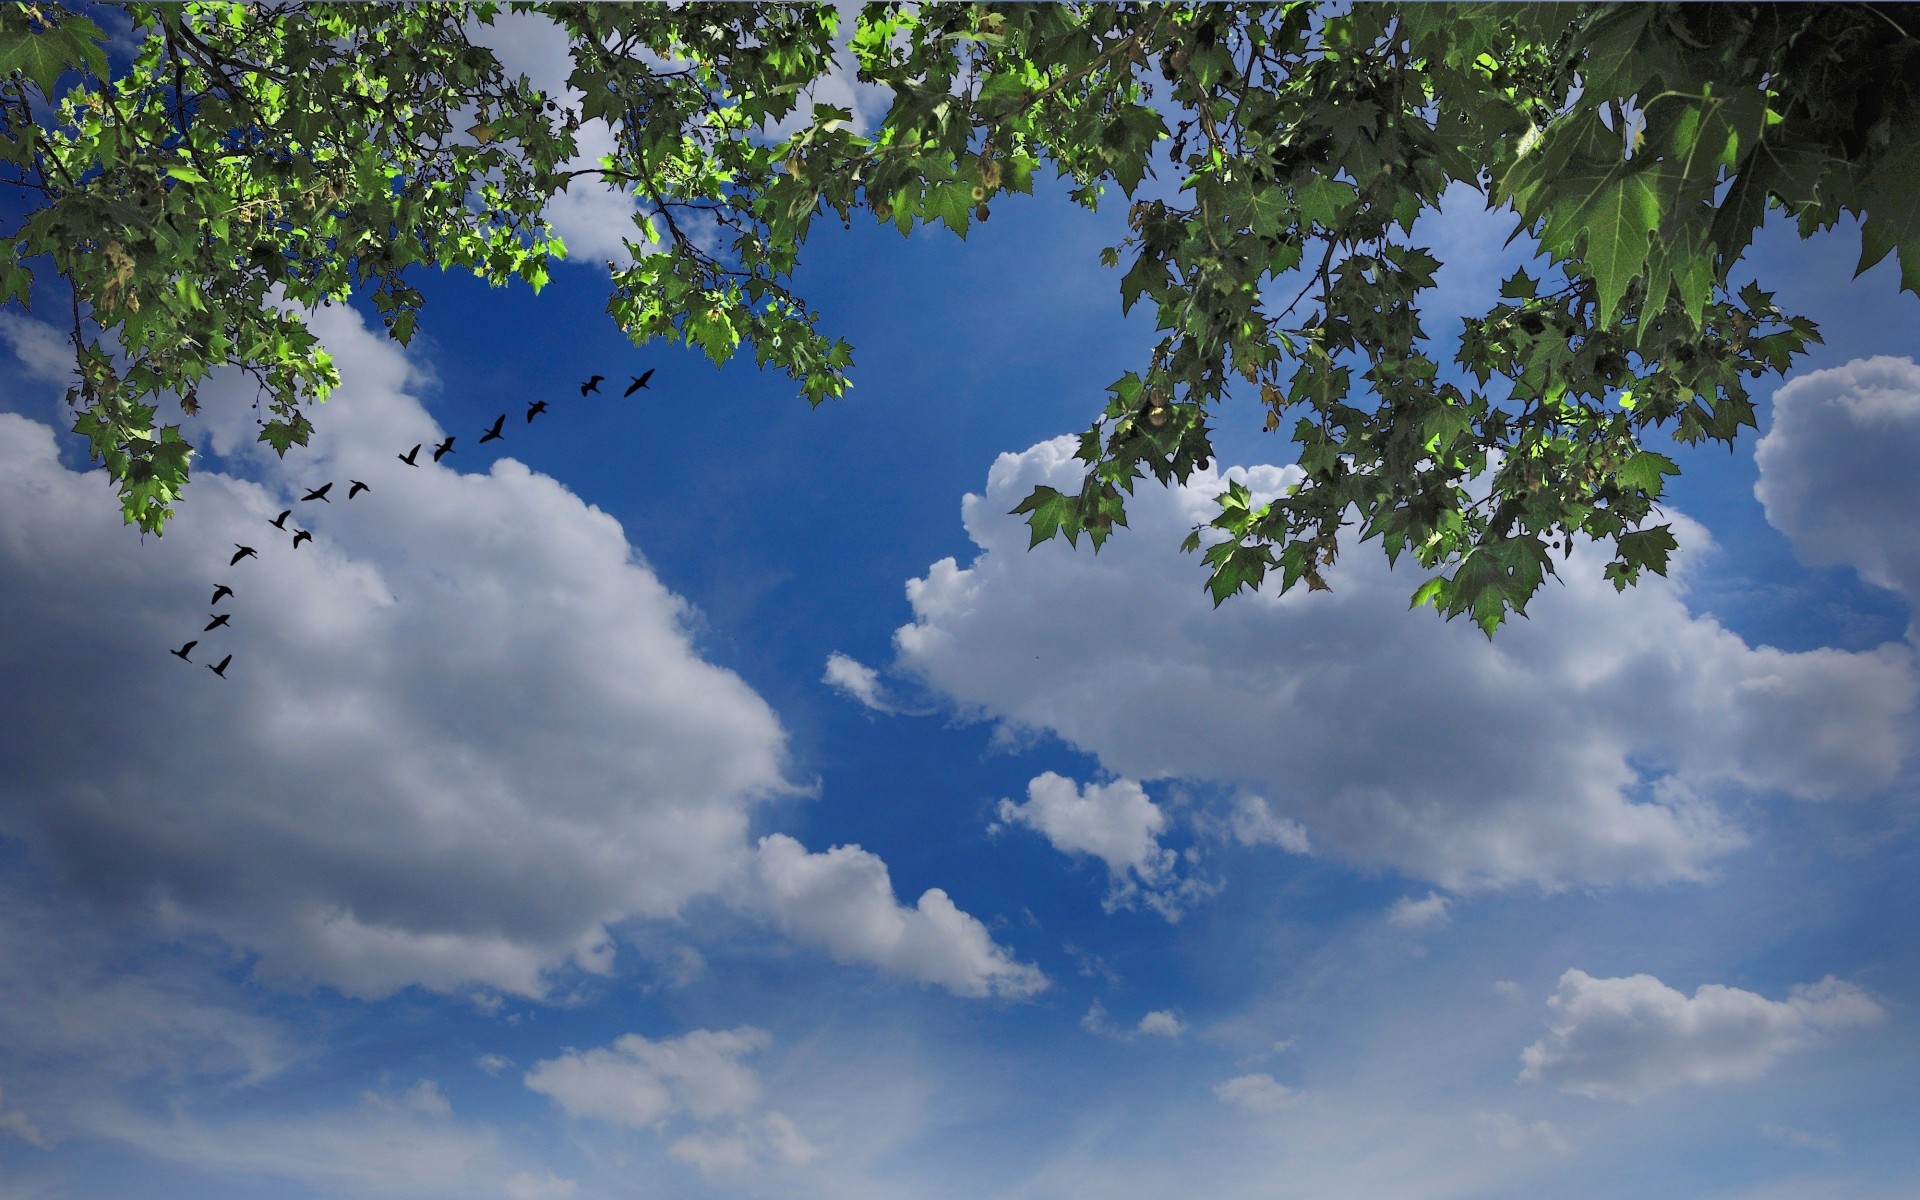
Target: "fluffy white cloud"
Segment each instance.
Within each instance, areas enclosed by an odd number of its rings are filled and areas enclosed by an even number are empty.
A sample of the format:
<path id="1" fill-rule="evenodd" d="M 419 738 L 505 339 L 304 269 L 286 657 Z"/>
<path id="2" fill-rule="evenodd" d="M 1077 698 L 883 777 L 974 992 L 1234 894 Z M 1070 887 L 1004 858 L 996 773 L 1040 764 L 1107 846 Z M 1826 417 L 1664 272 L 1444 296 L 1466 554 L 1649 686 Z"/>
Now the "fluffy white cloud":
<path id="1" fill-rule="evenodd" d="M 1814 984 L 1794 987 L 1785 1001 L 1774 1001 L 1747 990 L 1711 984 L 1700 986 L 1691 999 L 1650 975 L 1598 979 L 1576 969 L 1562 975 L 1557 994 L 1548 1000 L 1554 1012 L 1549 1035 L 1523 1050 L 1521 1080 L 1551 1083 L 1566 1091 L 1599 1098 L 1635 1100 L 1683 1083 L 1707 1084 L 1758 1079 L 1779 1057 L 1830 1031 L 1875 1023 L 1884 1016 L 1882 1008 L 1858 988 L 1830 977 Z"/>
<path id="2" fill-rule="evenodd" d="M 829 655 L 822 681 L 877 712 L 890 713 L 896 711 L 880 685 L 877 672 L 845 654 L 834 652 Z"/>
<path id="3" fill-rule="evenodd" d="M 696 1030 L 678 1038 L 655 1042 L 635 1033 L 621 1036 L 609 1047 L 569 1053 L 536 1063 L 524 1077 L 525 1086 L 554 1100 L 569 1114 L 639 1128 L 654 1127 L 668 1117 L 684 1114 L 702 1120 L 745 1113 L 758 1102 L 761 1092 L 758 1076 L 740 1058 L 767 1047 L 772 1040 L 766 1032 L 749 1026 L 727 1031 Z"/>
<path id="4" fill-rule="evenodd" d="M 916 619 L 896 632 L 898 662 L 965 713 L 996 718 L 1007 731 L 1049 730 L 1123 779 L 1213 781 L 1265 797 L 1277 816 L 1303 823 L 1316 845 L 1364 865 L 1395 868 L 1455 890 L 1529 882 L 1545 886 L 1701 878 L 1711 860 L 1744 840 L 1711 802 L 1711 789 L 1730 784 L 1812 798 L 1864 794 L 1889 783 L 1901 762 L 1916 685 L 1910 649 L 1895 643 L 1862 653 L 1755 648 L 1683 603 L 1690 562 L 1711 544 L 1704 528 L 1673 513 L 1680 544 L 1672 572 L 1620 595 L 1602 577 L 1603 555 L 1579 544 L 1529 608 L 1491 644 L 1473 627 L 1406 606 L 1419 575 L 1406 557 L 1394 572 L 1371 547 L 1351 550 L 1327 575 L 1334 592 L 1240 595 L 1216 611 L 1203 591 L 1204 567 L 1174 548 L 1188 530 L 1213 516 L 1212 496 L 1232 477 L 1263 498 L 1278 494 L 1299 471 L 1267 466 L 1198 472 L 1185 488 L 1141 487 L 1129 503 L 1130 523 L 1096 555 L 1055 540 L 1029 552 L 1025 522 L 1007 514 L 1037 483 L 1074 491 L 1083 470 L 1068 436 L 996 460 L 984 493 L 964 499 L 963 524 L 979 551 L 968 567 L 944 558 L 906 586 Z"/>
<path id="5" fill-rule="evenodd" d="M 1018 962 L 994 942 L 982 922 L 958 909 L 943 889 L 929 888 L 910 909 L 896 901 L 887 867 L 879 857 L 856 846 L 836 846 L 823 853 L 811 853 L 789 836 L 777 834 L 761 839 L 754 861 L 754 879 L 748 903 L 765 911 L 777 925 L 797 940 L 821 947 L 838 961 L 866 963 L 967 996 L 1028 996 L 1049 985 L 1039 968 Z"/>
<path id="6" fill-rule="evenodd" d="M 735 893 L 765 874 L 746 835 L 757 804 L 799 790 L 784 778 L 785 734 L 770 707 L 734 673 L 701 660 L 691 644 L 692 610 L 662 585 L 613 519 L 509 457 L 488 464 L 465 440 L 444 464 L 402 465 L 397 453 L 442 433 L 411 392 L 421 381 L 405 354 L 337 307 L 311 316 L 344 376 L 309 447 L 280 460 L 259 443 L 242 379 L 216 378 L 188 432 L 205 454 L 182 510 L 157 542 L 122 526 L 104 474 L 63 466 L 48 426 L 0 412 L 0 593 L 9 597 L 9 619 L 0 630 L 0 675 L 33 683 L 0 690 L 9 769 L 0 774 L 0 832 L 20 838 L 88 898 L 155 915 L 178 931 L 206 929 L 255 952 L 259 977 L 373 997 L 410 985 L 544 996 L 557 969 L 609 970 L 612 922 L 674 916 L 693 898 Z M 942 893 L 931 891 L 888 953 L 854 957 L 975 992 L 1031 979 Z M 352 478 L 370 483 L 369 494 L 302 503 L 305 488 Z M 203 633 L 215 582 L 232 585 L 230 626 Z M 268 521 L 288 507 L 314 540 L 299 549 Z M 0 330 L 34 362 L 30 329 L 15 321 Z M 780 921 L 778 897 L 760 891 L 755 908 Z M 258 548 L 258 558 L 228 565 L 236 542 Z M 813 931 L 818 913 L 795 913 L 792 927 Z M 166 651 L 197 640 L 187 664 Z M 205 666 L 232 653 L 224 680 Z"/>
<path id="7" fill-rule="evenodd" d="M 1003 798 L 995 810 L 1001 823 L 1030 827 L 1045 836 L 1054 847 L 1070 855 L 1087 855 L 1101 859 L 1108 868 L 1109 888 L 1102 906 L 1109 912 L 1143 902 L 1170 921 L 1177 921 L 1191 902 L 1217 889 L 1201 878 L 1178 876 L 1179 855 L 1159 845 L 1158 838 L 1170 821 L 1136 781 L 1121 779 L 1105 785 L 1089 783 L 1083 788 L 1051 770 L 1029 781 L 1027 802 L 1019 803 Z"/>
<path id="8" fill-rule="evenodd" d="M 1774 392 L 1771 429 L 1754 447 L 1760 477 L 1754 488 L 1770 522 L 1787 536 L 1801 561 L 1812 566 L 1850 565 L 1869 582 L 1920 600 L 1920 533 L 1911 517 L 1920 502 L 1920 481 L 1912 467 L 1920 457 L 1920 368 L 1912 359 L 1879 356 L 1797 376 Z M 1909 639 L 1920 631 L 1918 624 L 1910 626 Z"/>
<path id="9" fill-rule="evenodd" d="M 1418 900 L 1408 897 L 1402 897 L 1389 909 L 1388 920 L 1393 926 L 1410 930 L 1423 930 L 1443 928 L 1450 920 L 1451 899 L 1437 892 L 1430 892 L 1425 898 Z"/>
<path id="10" fill-rule="evenodd" d="M 1213 1092 L 1222 1103 L 1231 1104 L 1256 1113 L 1273 1113 L 1288 1107 L 1297 1102 L 1298 1094 L 1294 1090 L 1277 1082 L 1270 1074 L 1254 1073 L 1231 1078 L 1214 1085 Z"/>
<path id="11" fill-rule="evenodd" d="M 1154 1010 L 1144 1015 L 1136 1026 L 1136 1030 L 1140 1035 L 1173 1038 L 1179 1037 L 1187 1027 L 1172 1010 Z"/>

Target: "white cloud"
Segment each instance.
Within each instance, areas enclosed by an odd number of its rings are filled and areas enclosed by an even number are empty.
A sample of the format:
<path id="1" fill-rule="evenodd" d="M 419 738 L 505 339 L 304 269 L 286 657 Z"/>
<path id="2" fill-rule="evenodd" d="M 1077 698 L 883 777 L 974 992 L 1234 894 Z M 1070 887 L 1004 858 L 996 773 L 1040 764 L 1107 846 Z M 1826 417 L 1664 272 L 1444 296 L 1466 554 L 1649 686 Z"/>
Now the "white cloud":
<path id="1" fill-rule="evenodd" d="M 1399 928 L 1416 931 L 1444 928 L 1450 921 L 1451 899 L 1437 892 L 1430 892 L 1425 898 L 1418 900 L 1408 897 L 1403 897 L 1396 901 L 1389 911 L 1388 918 L 1389 923 Z"/>
<path id="2" fill-rule="evenodd" d="M 257 442 L 248 386 L 231 373 L 215 378 L 188 433 L 205 455 L 181 510 L 159 541 L 123 527 L 103 473 L 63 468 L 48 426 L 0 413 L 0 590 L 11 602 L 0 638 L 0 674 L 35 684 L 0 690 L 10 767 L 0 778 L 0 833 L 21 838 L 88 899 L 156 916 L 177 933 L 206 929 L 253 952 L 259 979 L 377 998 L 409 985 L 544 997 L 557 971 L 609 972 L 614 922 L 675 916 L 694 898 L 750 894 L 753 911 L 865 960 L 968 993 L 1033 990 L 1039 972 L 1015 963 L 937 889 L 896 919 L 902 931 L 889 947 L 861 949 L 761 887 L 769 862 L 746 838 L 757 805 L 802 790 L 785 778 L 785 733 L 771 708 L 734 673 L 701 660 L 691 641 L 697 614 L 661 583 L 612 518 L 513 459 L 487 462 L 464 437 L 445 464 L 402 465 L 397 453 L 442 433 L 411 392 L 421 375 L 401 351 L 340 307 L 310 314 L 344 376 L 308 448 L 280 460 Z M 352 477 L 370 483 L 370 494 L 303 504 L 303 489 Z M 231 626 L 203 634 L 214 582 L 231 584 Z M 298 550 L 268 520 L 287 507 L 314 540 Z M 257 547 L 260 557 L 229 567 L 235 542 Z M 189 664 L 166 653 L 192 638 L 199 643 Z M 225 680 L 204 665 L 231 652 Z"/>
<path id="3" fill-rule="evenodd" d="M 1037 483 L 1074 491 L 1083 470 L 1068 436 L 996 460 L 984 494 L 965 498 L 962 519 L 979 552 L 967 567 L 945 558 L 906 586 L 916 619 L 896 632 L 897 666 L 945 696 L 959 713 L 993 719 L 1012 732 L 1049 731 L 1127 781 L 1206 780 L 1265 797 L 1278 816 L 1303 823 L 1317 847 L 1366 866 L 1398 869 L 1453 891 L 1526 882 L 1546 886 L 1703 878 L 1712 860 L 1745 840 L 1709 797 L 1726 784 L 1814 798 L 1866 794 L 1891 782 L 1903 755 L 1917 683 L 1908 647 L 1790 653 L 1748 644 L 1683 603 L 1691 564 L 1712 542 L 1700 525 L 1669 511 L 1682 547 L 1668 580 L 1652 576 L 1622 595 L 1602 578 L 1603 555 L 1579 544 L 1529 608 L 1490 645 L 1475 627 L 1406 606 L 1420 575 L 1409 557 L 1392 573 L 1374 547 L 1352 548 L 1328 574 L 1334 592 L 1240 595 L 1216 611 L 1203 590 L 1204 566 L 1174 549 L 1186 531 L 1215 514 L 1211 497 L 1232 477 L 1261 498 L 1277 494 L 1299 471 L 1269 466 L 1198 472 L 1186 488 L 1141 487 L 1129 502 L 1129 523 L 1098 554 L 1054 540 L 1029 552 L 1026 523 L 1007 514 Z"/>
<path id="4" fill-rule="evenodd" d="M 897 711 L 886 697 L 880 684 L 877 672 L 845 654 L 834 652 L 829 655 L 823 681 L 869 708 L 882 713 L 891 713 Z"/>
<path id="5" fill-rule="evenodd" d="M 1044 989 L 1049 983 L 1038 968 L 1015 961 L 1005 949 L 996 944 L 979 920 L 959 910 L 943 889 L 929 888 L 911 909 L 896 901 L 887 867 L 881 859 L 857 846 L 836 846 L 823 853 L 810 853 L 791 837 L 777 834 L 761 839 L 754 861 L 754 883 L 748 904 L 764 910 L 778 926 L 797 940 L 821 947 L 838 961 L 872 964 L 923 983 L 936 984 L 961 995 L 1022 997 Z"/>
<path id="6" fill-rule="evenodd" d="M 1022 825 L 1041 833 L 1057 849 L 1069 855 L 1087 855 L 1100 859 L 1108 869 L 1110 887 L 1102 905 L 1109 911 L 1143 901 L 1170 920 L 1177 920 L 1187 903 L 1210 890 L 1202 881 L 1177 877 L 1178 854 L 1159 845 L 1158 836 L 1167 829 L 1170 820 L 1134 780 L 1122 779 L 1103 785 L 1090 782 L 1083 787 L 1050 770 L 1030 780 L 1026 803 L 1001 798 L 996 809 L 999 820 L 1009 825 Z"/>
<path id="7" fill-rule="evenodd" d="M 1153 1010 L 1143 1015 L 1132 1028 L 1123 1028 L 1113 1023 L 1103 1003 L 1096 998 L 1080 1021 L 1081 1027 L 1089 1033 L 1122 1041 L 1130 1041 L 1140 1037 L 1158 1037 L 1178 1039 L 1188 1027 L 1173 1010 Z"/>
<path id="8" fill-rule="evenodd" d="M 1527 1122 L 1511 1113 L 1479 1111 L 1472 1114 L 1481 1142 L 1512 1152 L 1544 1150 L 1558 1157 L 1572 1153 L 1572 1147 L 1552 1123 L 1542 1120 Z"/>
<path id="9" fill-rule="evenodd" d="M 1850 565 L 1868 582 L 1920 600 L 1920 535 L 1912 519 L 1920 494 L 1912 464 L 1920 457 L 1920 368 L 1909 358 L 1879 356 L 1796 376 L 1773 393 L 1771 429 L 1754 447 L 1759 476 L 1754 491 L 1771 523 L 1788 537 L 1800 561 L 1812 566 Z M 1910 640 L 1920 628 L 1910 625 Z"/>
<path id="10" fill-rule="evenodd" d="M 669 1155 L 696 1166 L 705 1176 L 733 1180 L 749 1178 L 768 1166 L 797 1166 L 812 1161 L 820 1153 L 801 1133 L 791 1120 L 780 1112 L 768 1112 L 755 1121 L 736 1122 L 729 1131 L 700 1130 L 676 1139 L 668 1148 Z"/>
<path id="11" fill-rule="evenodd" d="M 636 1128 L 653 1128 L 669 1117 L 683 1114 L 702 1120 L 745 1113 L 760 1100 L 759 1077 L 739 1059 L 767 1047 L 772 1040 L 765 1031 L 748 1026 L 726 1031 L 696 1030 L 680 1037 L 656 1042 L 637 1034 L 622 1035 L 609 1047 L 569 1053 L 536 1063 L 524 1077 L 525 1086 L 554 1100 L 571 1116 L 586 1117 Z"/>
<path id="12" fill-rule="evenodd" d="M 697 1030 L 676 1039 L 656 1041 L 632 1034 L 617 1038 L 611 1047 L 569 1052 L 537 1064 L 525 1077 L 526 1086 L 555 1100 L 570 1116 L 590 1118 L 638 1129 L 664 1130 L 677 1117 L 700 1125 L 670 1142 L 667 1153 L 713 1176 L 740 1179 L 764 1165 L 804 1164 L 818 1153 L 790 1119 L 779 1112 L 759 1110 L 763 1091 L 757 1074 L 739 1060 L 766 1048 L 772 1039 L 762 1030 L 746 1027 L 728 1031 Z"/>
<path id="13" fill-rule="evenodd" d="M 1598 1098 L 1635 1100 L 1681 1084 L 1710 1084 L 1758 1079 L 1782 1055 L 1807 1045 L 1829 1031 L 1875 1023 L 1884 1016 L 1882 1008 L 1858 988 L 1830 977 L 1814 984 L 1793 987 L 1785 1001 L 1773 1001 L 1750 991 L 1713 984 L 1701 985 L 1691 999 L 1650 975 L 1598 979 L 1578 970 L 1568 970 L 1549 1004 L 1554 1011 L 1549 1035 L 1523 1050 L 1521 1080 L 1554 1084 L 1562 1090 Z"/>
<path id="14" fill-rule="evenodd" d="M 1167 828 L 1167 817 L 1135 781 L 1123 779 L 1102 785 L 1089 782 L 1084 788 L 1051 770 L 1029 781 L 1027 802 L 1018 804 L 1003 798 L 996 809 L 1001 821 L 1026 826 L 1044 835 L 1055 848 L 1069 854 L 1086 854 L 1103 860 L 1113 876 L 1123 879 L 1132 872 L 1149 885 L 1167 876 L 1174 866 L 1175 855 L 1159 846 L 1156 837 Z"/>
<path id="15" fill-rule="evenodd" d="M 1291 853 L 1303 855 L 1311 854 L 1308 832 L 1298 821 L 1278 816 L 1264 798 L 1242 793 L 1234 798 L 1226 823 L 1226 829 L 1233 840 L 1243 845 L 1275 845 Z"/>
<path id="16" fill-rule="evenodd" d="M 479 1056 L 476 1061 L 476 1065 L 489 1075 L 497 1076 L 500 1072 L 513 1064 L 511 1059 L 502 1054 L 490 1052 Z"/>
<path id="17" fill-rule="evenodd" d="M 1277 1082 L 1270 1074 L 1254 1073 L 1231 1078 L 1214 1085 L 1213 1092 L 1221 1102 L 1234 1105 L 1256 1113 L 1273 1113 L 1293 1105 L 1298 1099 L 1297 1091 Z"/>

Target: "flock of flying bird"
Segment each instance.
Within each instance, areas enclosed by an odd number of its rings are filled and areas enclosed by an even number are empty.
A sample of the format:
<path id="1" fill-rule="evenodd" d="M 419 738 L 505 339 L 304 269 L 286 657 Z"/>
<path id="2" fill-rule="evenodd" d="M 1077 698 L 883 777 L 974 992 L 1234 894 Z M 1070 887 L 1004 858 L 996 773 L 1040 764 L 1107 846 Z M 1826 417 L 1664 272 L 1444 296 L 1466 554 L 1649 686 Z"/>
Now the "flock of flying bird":
<path id="1" fill-rule="evenodd" d="M 478 439 L 479 444 L 504 439 L 503 429 L 506 416 L 503 412 Z M 203 636 L 218 629 L 230 629 L 230 612 L 214 612 L 201 632 Z M 628 397 L 648 386 L 655 369 L 650 368 L 632 378 L 622 397 Z M 334 480 L 307 491 L 300 501 L 331 503 L 329 496 Z M 233 568 L 246 558 L 258 558 L 258 551 L 252 546 L 235 543 L 235 551 L 228 565 Z M 448 436 L 434 447 L 431 460 L 436 463 L 454 451 L 455 436 Z M 216 607 L 223 599 L 235 596 L 234 588 L 225 583 L 215 585 L 209 607 Z M 417 456 L 426 444 L 421 442 L 396 458 L 409 467 L 418 467 Z M 169 653 L 191 664 L 191 654 L 200 641 L 197 637 Z M 223 679 L 234 655 L 228 652 L 218 663 L 201 664 Z M 580 385 L 581 396 L 596 393 L 605 376 L 596 374 Z M 287 522 L 296 510 L 289 508 L 267 523 L 282 532 L 288 532 Z M 373 489 L 363 481 L 349 479 L 348 501 Z M 530 403 L 526 415 L 527 424 L 548 409 L 547 401 L 537 400 Z M 292 530 L 292 547 L 297 550 L 303 542 L 312 540 L 311 532 L 297 528 Z"/>

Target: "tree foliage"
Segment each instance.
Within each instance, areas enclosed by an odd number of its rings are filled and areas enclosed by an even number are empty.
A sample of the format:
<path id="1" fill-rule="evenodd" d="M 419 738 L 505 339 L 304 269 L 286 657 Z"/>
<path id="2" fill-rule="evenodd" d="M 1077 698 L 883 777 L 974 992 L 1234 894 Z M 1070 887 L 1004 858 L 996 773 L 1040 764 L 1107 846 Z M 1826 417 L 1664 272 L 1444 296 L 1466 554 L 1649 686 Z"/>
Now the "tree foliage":
<path id="1" fill-rule="evenodd" d="M 112 62 L 101 25 L 81 13 L 33 3 L 0 9 L 0 175 L 31 199 L 0 240 L 0 299 L 25 305 L 48 268 L 65 282 L 76 361 L 75 427 L 119 485 L 126 520 L 158 533 L 187 481 L 191 448 L 158 414 L 172 398 L 191 414 L 209 371 L 233 364 L 260 383 L 262 438 L 282 453 L 308 440 L 312 408 L 338 380 L 301 312 L 367 295 L 396 340 L 410 338 L 422 301 L 408 274 L 427 265 L 540 287 L 563 246 L 543 217 L 553 196 L 578 177 L 624 189 L 636 204 L 631 264 L 613 269 L 609 314 L 636 343 L 673 338 L 724 362 L 744 343 L 819 403 L 846 390 L 851 353 L 788 286 L 812 222 L 822 215 L 967 230 L 1049 165 L 1089 210 L 1123 197 L 1129 234 L 1101 258 L 1119 271 L 1122 307 L 1150 301 L 1162 335 L 1148 359 L 1119 377 L 1078 448 L 1087 473 L 1077 494 L 1040 487 L 1020 505 L 1035 540 L 1109 537 L 1139 479 L 1184 482 L 1214 458 L 1208 417 L 1233 387 L 1249 389 L 1299 445 L 1300 485 L 1264 504 L 1233 484 L 1184 548 L 1203 551 L 1215 602 L 1270 580 L 1322 590 L 1345 527 L 1432 572 L 1412 598 L 1492 630 L 1525 605 L 1578 535 L 1611 544 L 1616 588 L 1664 569 L 1675 541 L 1652 517 L 1675 465 L 1654 438 L 1731 443 L 1755 419 L 1745 380 L 1782 373 L 1817 331 L 1756 286 L 1730 292 L 1728 276 L 1771 206 L 1793 215 L 1804 237 L 1853 212 L 1863 219 L 1860 271 L 1897 251 L 1903 288 L 1920 291 L 1920 5 L 1295 4 L 869 4 L 844 36 L 832 8 L 748 3 L 685 5 L 512 4 L 555 20 L 571 39 L 570 98 L 542 95 L 468 35 L 497 5 L 126 4 L 138 52 Z M 1486 315 L 1465 320 L 1454 359 L 1479 387 L 1443 384 L 1418 307 L 1441 263 L 1409 233 L 1454 182 L 1510 207 L 1560 269 L 1557 281 L 1515 273 Z M 893 98 L 877 129 L 862 135 L 850 112 L 808 99 L 839 53 Z M 610 127 L 616 148 L 593 165 L 576 165 L 583 121 Z"/>

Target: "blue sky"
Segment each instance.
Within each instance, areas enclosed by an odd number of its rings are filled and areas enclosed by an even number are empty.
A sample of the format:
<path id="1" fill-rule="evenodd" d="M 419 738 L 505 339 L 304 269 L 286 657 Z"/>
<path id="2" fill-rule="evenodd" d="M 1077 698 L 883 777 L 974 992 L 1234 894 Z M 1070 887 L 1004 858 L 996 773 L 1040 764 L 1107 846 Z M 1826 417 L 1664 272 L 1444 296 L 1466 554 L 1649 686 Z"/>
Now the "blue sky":
<path id="1" fill-rule="evenodd" d="M 1174 551 L 1221 481 L 1140 493 L 1107 549 L 1027 546 L 1011 507 L 1037 483 L 1073 479 L 1069 442 L 1153 342 L 1150 314 L 1125 319 L 1096 251 L 1122 237 L 1122 208 L 1090 216 L 1046 183 L 970 236 L 821 226 L 798 285 L 857 351 L 850 396 L 811 411 L 785 378 L 625 341 L 602 312 L 623 202 L 583 195 L 559 215 L 576 258 L 541 296 L 437 277 L 414 345 L 392 346 L 355 310 L 314 316 L 345 377 L 305 453 L 261 454 L 240 380 L 204 388 L 195 483 L 167 536 L 140 542 L 64 428 L 60 331 L 12 310 L 0 322 L 0 1200 L 126 1197 L 1008 1197 L 1907 1197 L 1920 1182 L 1915 723 L 1920 301 L 1897 291 L 1890 262 L 1854 280 L 1855 229 L 1801 242 L 1779 221 L 1742 265 L 1826 336 L 1780 385 L 1759 389 L 1760 437 L 1676 454 L 1674 573 L 1616 595 L 1587 547 L 1490 646 L 1472 626 L 1405 609 L 1419 576 L 1349 548 L 1321 593 L 1206 601 L 1199 558 Z M 1415 232 L 1447 264 L 1424 323 L 1440 349 L 1528 252 L 1465 192 Z M 1223 470 L 1271 492 L 1293 454 L 1239 401 L 1216 422 Z M 522 25 L 498 40 L 511 67 L 552 72 L 552 44 Z M 166 655 L 190 637 L 234 660 L 225 681 Z M 231 628 L 202 634 L 214 582 L 232 583 Z M 452 457 L 409 470 L 394 455 L 451 433 Z M 315 540 L 296 551 L 266 522 L 290 506 Z M 303 489 L 353 477 L 372 492 L 303 505 Z M 652 366 L 651 390 L 621 399 L 626 377 Z M 846 89 L 868 121 L 885 100 Z"/>

